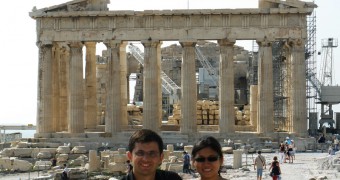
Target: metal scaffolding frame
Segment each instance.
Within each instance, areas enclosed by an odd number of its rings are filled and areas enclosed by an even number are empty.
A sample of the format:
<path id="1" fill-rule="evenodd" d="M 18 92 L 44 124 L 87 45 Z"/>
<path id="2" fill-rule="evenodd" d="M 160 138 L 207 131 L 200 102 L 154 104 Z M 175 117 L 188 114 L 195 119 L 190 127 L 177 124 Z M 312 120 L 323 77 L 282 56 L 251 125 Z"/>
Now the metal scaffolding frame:
<path id="1" fill-rule="evenodd" d="M 307 40 L 305 46 L 306 74 L 307 78 L 306 83 L 306 94 L 307 100 L 306 98 L 307 108 L 307 116 L 309 119 L 309 114 L 317 112 L 317 106 L 316 101 L 318 97 L 318 88 L 317 86 L 319 83 L 317 79 L 316 72 L 317 72 L 316 63 L 317 50 L 316 49 L 316 13 L 314 10 L 311 15 L 307 16 Z"/>

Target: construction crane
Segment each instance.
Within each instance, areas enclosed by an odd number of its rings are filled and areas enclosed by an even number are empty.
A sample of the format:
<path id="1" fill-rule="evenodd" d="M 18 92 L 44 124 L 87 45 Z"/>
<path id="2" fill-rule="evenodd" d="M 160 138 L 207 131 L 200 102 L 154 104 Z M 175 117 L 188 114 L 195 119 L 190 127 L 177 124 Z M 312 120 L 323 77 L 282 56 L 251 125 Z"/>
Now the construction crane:
<path id="1" fill-rule="evenodd" d="M 334 38 L 322 39 L 322 53 L 321 51 L 322 59 L 322 63 L 320 71 L 320 82 L 315 77 L 316 76 L 311 76 L 311 78 L 315 78 L 312 82 L 313 86 L 315 85 L 318 95 L 318 99 L 320 100 L 321 108 L 321 113 L 319 123 L 320 130 L 326 122 L 332 130 L 335 123 L 333 119 L 333 114 L 332 105 L 340 103 L 340 98 L 339 87 L 333 85 L 333 66 L 334 62 L 333 53 L 333 48 L 336 48 L 338 45 L 338 40 Z M 308 72 L 307 75 L 308 78 Z"/>
<path id="2" fill-rule="evenodd" d="M 162 71 L 161 70 L 161 74 L 162 86 L 165 91 L 162 91 L 168 94 L 177 94 L 177 91 L 180 90 L 180 87 L 173 81 Z M 144 66 L 144 53 L 136 46 L 131 43 L 130 43 L 128 47 L 133 56 L 138 60 L 140 64 Z"/>
<path id="3" fill-rule="evenodd" d="M 218 86 L 218 78 L 217 73 L 215 69 L 210 63 L 207 59 L 203 54 L 198 46 L 195 47 L 195 52 L 199 61 L 205 70 L 207 70 L 207 71 L 213 82 L 216 87 Z"/>

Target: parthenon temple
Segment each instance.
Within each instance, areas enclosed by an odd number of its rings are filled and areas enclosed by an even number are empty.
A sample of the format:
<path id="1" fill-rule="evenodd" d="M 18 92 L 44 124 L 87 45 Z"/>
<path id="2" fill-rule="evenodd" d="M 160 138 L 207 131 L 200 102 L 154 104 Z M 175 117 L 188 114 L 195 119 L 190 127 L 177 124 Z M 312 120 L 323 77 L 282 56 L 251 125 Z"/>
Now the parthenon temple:
<path id="1" fill-rule="evenodd" d="M 35 8 L 28 14 L 36 21 L 37 43 L 39 50 L 37 113 L 37 130 L 34 138 L 73 138 L 86 139 L 91 138 L 120 140 L 124 139 L 137 128 L 148 128 L 160 133 L 166 142 L 190 142 L 207 133 L 212 133 L 220 137 L 247 135 L 252 136 L 273 136 L 278 130 L 298 136 L 306 136 L 308 125 L 306 106 L 306 85 L 305 46 L 307 35 L 307 16 L 311 14 L 316 7 L 314 3 L 297 0 L 258 0 L 258 8 L 246 9 L 194 9 L 127 11 L 112 11 L 108 9 L 109 0 L 74 0 L 62 4 L 40 9 Z M 203 55 L 209 45 L 214 45 L 215 66 L 217 79 L 215 105 L 219 108 L 215 110 L 214 123 L 202 123 L 203 119 L 197 118 L 198 101 L 211 101 L 211 99 L 201 99 L 197 75 L 200 65 L 198 61 L 197 46 L 202 50 Z M 286 74 L 285 82 L 280 82 L 284 88 L 285 104 L 284 109 L 286 119 L 282 122 L 274 121 L 274 78 L 276 72 L 273 68 L 273 45 L 279 41 L 285 56 L 282 60 L 286 64 L 282 68 Z M 256 62 L 256 83 L 249 84 L 244 79 L 246 99 L 242 107 L 234 100 L 237 95 L 235 89 L 240 78 L 236 78 L 238 71 L 235 63 L 242 54 L 249 70 L 249 61 Z M 134 72 L 142 81 L 140 98 L 143 102 L 141 114 L 142 118 L 140 125 L 131 124 L 128 111 L 128 104 L 131 103 L 129 76 Z M 169 93 L 177 97 L 172 99 L 176 107 L 180 107 L 178 123 L 170 124 L 163 120 L 164 75 L 179 87 Z M 235 107 L 249 108 L 249 123 L 239 125 L 235 120 Z M 234 44 L 240 40 L 253 40 L 258 48 L 257 54 L 249 52 Z M 134 46 L 132 42 L 140 42 L 145 51 L 139 54 L 144 61 L 142 66 L 128 46 Z M 95 54 L 98 43 L 103 43 L 106 47 L 101 56 Z M 168 41 L 176 41 L 179 45 L 160 47 Z M 249 73 L 243 77 L 249 80 Z M 170 69 L 176 64 L 177 70 Z M 118 2 L 111 0 L 111 4 Z M 170 56 L 177 53 L 177 57 Z M 169 134 L 177 138 L 172 139 Z M 165 54 L 170 50 L 174 52 Z"/>

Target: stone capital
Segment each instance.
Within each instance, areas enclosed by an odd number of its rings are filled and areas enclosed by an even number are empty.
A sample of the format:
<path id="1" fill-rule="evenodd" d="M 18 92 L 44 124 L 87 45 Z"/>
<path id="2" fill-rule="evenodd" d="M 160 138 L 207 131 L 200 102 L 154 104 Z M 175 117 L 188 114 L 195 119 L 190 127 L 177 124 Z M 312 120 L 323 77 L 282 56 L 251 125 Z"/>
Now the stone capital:
<path id="1" fill-rule="evenodd" d="M 142 43 L 144 47 L 155 47 L 156 49 L 156 47 L 161 45 L 163 43 L 161 41 L 157 40 L 142 40 L 141 43 Z"/>
<path id="2" fill-rule="evenodd" d="M 236 41 L 235 39 L 220 39 L 217 41 L 220 46 L 234 46 L 234 45 Z"/>
<path id="3" fill-rule="evenodd" d="M 298 39 L 288 39 L 286 42 L 289 47 L 298 46 L 296 47 L 303 46 L 304 46 L 304 42 L 305 40 L 300 38 Z"/>
<path id="4" fill-rule="evenodd" d="M 87 48 L 95 48 L 96 46 L 96 42 L 86 42 L 84 43 L 86 47 Z"/>
<path id="5" fill-rule="evenodd" d="M 195 47 L 197 42 L 197 40 L 192 39 L 188 39 L 186 40 L 180 40 L 179 43 L 180 43 L 182 47 Z"/>
<path id="6" fill-rule="evenodd" d="M 118 40 L 107 40 L 103 42 L 107 48 L 119 48 L 123 42 L 124 41 Z"/>
<path id="7" fill-rule="evenodd" d="M 259 46 L 264 47 L 270 47 L 272 44 L 273 40 L 267 39 L 266 37 L 262 39 L 257 39 L 256 41 Z"/>
<path id="8" fill-rule="evenodd" d="M 68 43 L 69 47 L 74 48 L 82 48 L 83 47 L 83 43 L 81 42 L 71 41 L 73 42 L 70 42 Z"/>

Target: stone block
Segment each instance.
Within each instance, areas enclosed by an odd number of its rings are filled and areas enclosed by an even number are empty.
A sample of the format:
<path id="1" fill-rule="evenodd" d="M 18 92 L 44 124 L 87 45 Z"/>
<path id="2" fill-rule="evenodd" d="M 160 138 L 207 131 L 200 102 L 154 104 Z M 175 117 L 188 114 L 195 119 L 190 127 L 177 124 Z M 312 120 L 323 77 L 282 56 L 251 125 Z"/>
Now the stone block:
<path id="1" fill-rule="evenodd" d="M 58 154 L 57 157 L 57 162 L 66 162 L 68 159 L 68 154 Z"/>
<path id="2" fill-rule="evenodd" d="M 7 148 L 3 149 L 0 153 L 1 157 L 13 157 L 14 155 L 14 149 L 12 148 Z"/>
<path id="3" fill-rule="evenodd" d="M 121 154 L 115 154 L 114 157 L 114 162 L 117 163 L 125 163 L 127 159 L 127 156 L 124 154 L 125 155 Z"/>
<path id="4" fill-rule="evenodd" d="M 51 169 L 52 163 L 49 161 L 36 161 L 33 168 L 35 170 L 47 170 Z"/>
<path id="5" fill-rule="evenodd" d="M 85 147 L 86 146 L 75 146 L 71 151 L 72 154 L 83 154 L 87 153 L 87 151 Z"/>
<path id="6" fill-rule="evenodd" d="M 124 154 L 125 156 L 126 152 L 126 148 L 118 148 L 118 154 Z"/>
<path id="7" fill-rule="evenodd" d="M 233 148 L 231 147 L 222 147 L 222 151 L 223 153 L 232 154 L 233 152 Z"/>
<path id="8" fill-rule="evenodd" d="M 85 168 L 69 168 L 70 170 L 68 174 L 70 179 L 87 179 L 87 173 Z"/>
<path id="9" fill-rule="evenodd" d="M 2 170 L 6 170 L 7 168 L 7 170 L 11 169 L 11 162 L 10 158 L 0 158 L 0 169 Z"/>
<path id="10" fill-rule="evenodd" d="M 14 149 L 14 156 L 16 157 L 18 157 L 25 158 L 23 157 L 27 158 L 31 157 L 31 156 L 33 149 L 31 148 L 17 148 L 19 149 Z"/>
<path id="11" fill-rule="evenodd" d="M 25 160 L 14 159 L 12 163 L 12 168 L 10 168 L 14 171 L 20 171 L 25 172 L 30 171 L 33 167 L 32 163 L 29 162 Z"/>
<path id="12" fill-rule="evenodd" d="M 126 167 L 125 163 L 118 163 L 112 162 L 114 163 L 109 163 L 108 167 L 108 171 L 111 172 L 124 172 L 126 171 Z"/>
<path id="13" fill-rule="evenodd" d="M 176 173 L 181 172 L 183 171 L 183 164 L 170 163 L 169 168 L 168 166 L 168 171 L 178 172 Z"/>
<path id="14" fill-rule="evenodd" d="M 53 156 L 52 155 L 49 151 L 42 151 L 38 153 L 37 156 L 38 159 L 49 159 Z"/>
<path id="15" fill-rule="evenodd" d="M 52 155 L 50 156 L 53 157 L 56 155 L 56 148 L 33 148 L 31 156 L 33 158 L 37 158 L 38 153 L 41 152 L 48 152 Z"/>
<path id="16" fill-rule="evenodd" d="M 69 154 L 70 152 L 70 147 L 68 146 L 59 146 L 56 151 L 57 153 L 62 154 Z"/>

